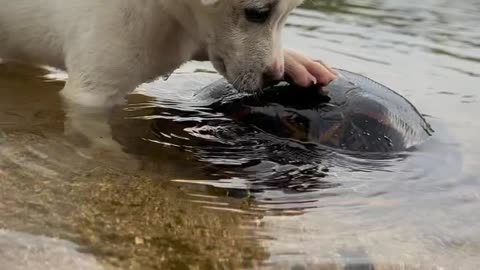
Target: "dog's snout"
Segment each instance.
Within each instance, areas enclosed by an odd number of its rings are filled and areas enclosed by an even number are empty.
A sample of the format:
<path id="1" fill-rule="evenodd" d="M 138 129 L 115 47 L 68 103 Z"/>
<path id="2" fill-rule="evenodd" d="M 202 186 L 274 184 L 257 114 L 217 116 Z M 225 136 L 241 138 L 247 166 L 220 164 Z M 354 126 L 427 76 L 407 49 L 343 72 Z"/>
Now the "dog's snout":
<path id="1" fill-rule="evenodd" d="M 264 79 L 268 81 L 279 81 L 283 79 L 284 75 L 284 64 L 280 62 L 275 62 L 274 64 L 266 69 L 263 75 Z"/>

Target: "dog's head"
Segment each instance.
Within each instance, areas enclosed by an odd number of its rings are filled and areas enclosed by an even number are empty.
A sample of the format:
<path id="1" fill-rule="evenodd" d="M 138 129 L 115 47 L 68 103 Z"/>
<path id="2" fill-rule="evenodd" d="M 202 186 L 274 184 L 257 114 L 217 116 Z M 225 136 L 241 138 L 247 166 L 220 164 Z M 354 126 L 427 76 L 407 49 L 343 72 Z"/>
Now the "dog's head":
<path id="1" fill-rule="evenodd" d="M 281 31 L 290 12 L 304 0 L 195 0 L 199 5 L 194 12 L 201 31 L 205 36 L 205 41 L 207 45 L 209 58 L 217 70 L 221 74 L 240 91 L 257 91 L 269 82 L 282 79 L 284 71 L 284 59 L 281 36 Z"/>

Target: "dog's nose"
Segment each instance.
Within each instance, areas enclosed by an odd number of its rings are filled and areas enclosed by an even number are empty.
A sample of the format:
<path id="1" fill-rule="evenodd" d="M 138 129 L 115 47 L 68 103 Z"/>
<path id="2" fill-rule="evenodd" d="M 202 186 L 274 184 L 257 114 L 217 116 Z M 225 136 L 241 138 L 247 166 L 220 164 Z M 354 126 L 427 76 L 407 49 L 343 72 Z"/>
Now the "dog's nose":
<path id="1" fill-rule="evenodd" d="M 265 80 L 270 81 L 280 81 L 283 79 L 284 75 L 284 64 L 279 62 L 276 62 L 264 72 L 263 76 Z"/>

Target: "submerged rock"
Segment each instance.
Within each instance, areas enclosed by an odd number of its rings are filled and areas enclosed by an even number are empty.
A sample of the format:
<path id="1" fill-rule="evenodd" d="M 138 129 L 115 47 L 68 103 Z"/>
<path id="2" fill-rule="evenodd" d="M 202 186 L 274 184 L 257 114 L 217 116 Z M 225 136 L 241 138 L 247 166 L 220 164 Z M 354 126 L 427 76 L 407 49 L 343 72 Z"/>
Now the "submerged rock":
<path id="1" fill-rule="evenodd" d="M 29 234 L 4 230 L 0 230 L 0 259 L 1 269 L 16 270 L 27 270 L 31 269 L 42 270 L 62 270 L 66 269 L 75 270 L 100 270 L 104 269 L 97 261 L 94 256 L 79 251 L 80 247 L 75 244 L 65 240 L 55 239 L 44 236 L 37 236 Z"/>

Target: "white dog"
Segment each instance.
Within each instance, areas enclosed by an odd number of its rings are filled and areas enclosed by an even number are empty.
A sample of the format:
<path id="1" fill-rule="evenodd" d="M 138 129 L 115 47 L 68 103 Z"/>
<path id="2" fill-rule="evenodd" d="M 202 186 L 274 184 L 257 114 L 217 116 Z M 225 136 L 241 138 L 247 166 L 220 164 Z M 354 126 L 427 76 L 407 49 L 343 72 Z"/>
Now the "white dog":
<path id="1" fill-rule="evenodd" d="M 281 49 L 281 31 L 287 16 L 291 10 L 300 4 L 302 0 L 0 0 L 0 60 L 21 62 L 52 66 L 68 71 L 68 80 L 62 92 L 66 107 L 65 133 L 72 143 L 83 142 L 87 139 L 88 144 L 79 143 L 78 149 L 84 156 L 117 164 L 123 169 L 129 166 L 135 167 L 136 161 L 123 151 L 123 146 L 113 139 L 109 122 L 112 106 L 123 102 L 127 94 L 141 84 L 171 72 L 188 60 L 210 60 L 218 71 L 239 90 L 257 91 L 266 83 L 288 77 L 300 86 L 325 85 L 336 77 L 333 71 L 324 65 L 314 61 L 297 52 Z"/>
<path id="2" fill-rule="evenodd" d="M 92 106 L 106 106 L 116 104 L 139 85 L 171 72 L 182 64 L 193 59 L 210 60 L 218 71 L 239 90 L 256 91 L 269 81 L 281 80 L 287 74 L 297 85 L 308 86 L 314 84 L 325 85 L 336 77 L 331 69 L 296 52 L 282 49 L 281 31 L 288 15 L 302 0 L 112 0 L 108 1 L 92 0 L 0 0 L 0 57 L 5 61 L 18 61 L 52 66 L 68 71 L 69 78 L 62 92 L 67 99 L 81 105 Z"/>

